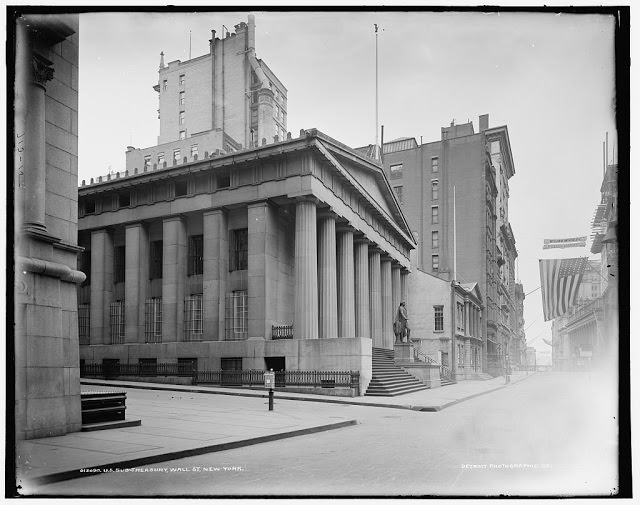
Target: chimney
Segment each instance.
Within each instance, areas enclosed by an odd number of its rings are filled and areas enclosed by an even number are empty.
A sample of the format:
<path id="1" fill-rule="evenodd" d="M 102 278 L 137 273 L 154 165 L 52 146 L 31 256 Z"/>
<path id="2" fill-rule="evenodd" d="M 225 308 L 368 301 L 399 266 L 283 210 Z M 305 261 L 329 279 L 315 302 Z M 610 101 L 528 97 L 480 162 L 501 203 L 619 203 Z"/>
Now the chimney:
<path id="1" fill-rule="evenodd" d="M 255 49 L 255 17 L 253 14 L 249 14 L 248 17 L 248 31 L 247 29 L 248 34 L 247 49 Z"/>
<path id="2" fill-rule="evenodd" d="M 479 131 L 482 132 L 488 129 L 489 127 L 489 117 L 488 113 L 483 115 L 479 116 Z"/>

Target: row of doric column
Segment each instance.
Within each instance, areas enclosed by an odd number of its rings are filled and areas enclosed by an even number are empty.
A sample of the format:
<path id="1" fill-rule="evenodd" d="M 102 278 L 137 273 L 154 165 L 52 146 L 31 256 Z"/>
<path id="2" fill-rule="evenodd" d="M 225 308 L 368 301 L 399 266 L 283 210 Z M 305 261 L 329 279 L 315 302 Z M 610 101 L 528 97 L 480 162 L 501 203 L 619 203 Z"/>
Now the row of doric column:
<path id="1" fill-rule="evenodd" d="M 373 338 L 373 347 L 394 348 L 393 323 L 397 307 L 402 299 L 406 299 L 406 272 L 379 248 L 365 239 L 355 236 L 355 230 L 345 227 L 336 227 L 336 216 L 327 212 L 318 213 L 316 203 L 310 199 L 301 199 L 296 204 L 295 243 L 295 284 L 294 329 L 295 337 L 302 339 L 329 338 Z"/>
<path id="2" fill-rule="evenodd" d="M 336 227 L 336 217 L 330 213 L 318 213 L 315 200 L 301 199 L 296 204 L 294 268 L 294 338 L 306 339 L 329 338 L 372 338 L 375 347 L 393 348 L 393 322 L 399 301 L 406 300 L 406 272 L 376 245 L 361 237 L 351 227 Z M 248 337 L 270 338 L 271 326 L 277 319 L 276 281 L 278 273 L 276 212 L 268 202 L 258 202 L 248 205 Z M 229 243 L 227 211 L 218 209 L 203 212 L 202 332 L 202 340 L 225 340 L 225 304 L 229 283 Z M 182 341 L 183 337 L 187 255 L 187 233 L 185 221 L 179 217 L 167 217 L 162 222 L 162 342 Z M 125 289 L 124 310 L 125 330 L 124 343 L 145 343 L 145 301 L 149 292 L 149 238 L 147 228 L 141 223 L 125 225 Z M 110 303 L 113 297 L 113 281 L 114 247 L 112 234 L 102 228 L 91 233 L 91 267 L 90 344 L 110 344 Z"/>

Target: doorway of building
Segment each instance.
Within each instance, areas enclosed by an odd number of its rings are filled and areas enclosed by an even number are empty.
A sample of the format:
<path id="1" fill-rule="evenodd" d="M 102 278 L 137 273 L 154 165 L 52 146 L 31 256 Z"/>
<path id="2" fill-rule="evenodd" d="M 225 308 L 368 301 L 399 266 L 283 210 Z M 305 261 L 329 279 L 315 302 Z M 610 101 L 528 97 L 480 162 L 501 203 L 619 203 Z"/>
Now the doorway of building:
<path id="1" fill-rule="evenodd" d="M 271 369 L 275 372 L 276 386 L 284 386 L 286 382 L 285 379 L 286 361 L 284 356 L 278 356 L 276 357 L 265 357 L 265 366 L 267 371 L 271 370 Z"/>

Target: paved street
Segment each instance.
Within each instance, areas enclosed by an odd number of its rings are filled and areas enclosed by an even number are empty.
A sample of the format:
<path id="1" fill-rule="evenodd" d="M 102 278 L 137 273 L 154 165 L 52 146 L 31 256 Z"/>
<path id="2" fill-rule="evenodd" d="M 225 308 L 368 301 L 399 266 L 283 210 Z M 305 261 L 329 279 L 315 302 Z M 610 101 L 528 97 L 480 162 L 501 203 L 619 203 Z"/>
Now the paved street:
<path id="1" fill-rule="evenodd" d="M 511 386 L 434 413 L 395 409 L 327 404 L 326 408 L 343 412 L 345 417 L 358 419 L 359 425 L 337 430 L 178 460 L 117 473 L 102 474 L 44 486 L 39 492 L 51 494 L 116 495 L 478 495 L 492 494 L 561 495 L 609 494 L 616 486 L 617 429 L 615 420 L 616 390 L 597 375 L 548 373 L 539 374 Z"/>

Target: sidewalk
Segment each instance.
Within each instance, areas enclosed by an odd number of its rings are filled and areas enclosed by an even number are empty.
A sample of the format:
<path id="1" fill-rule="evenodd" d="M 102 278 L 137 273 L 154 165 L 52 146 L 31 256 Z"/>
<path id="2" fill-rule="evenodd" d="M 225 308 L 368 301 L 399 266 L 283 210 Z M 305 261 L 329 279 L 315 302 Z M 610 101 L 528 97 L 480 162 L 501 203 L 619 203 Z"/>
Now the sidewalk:
<path id="1" fill-rule="evenodd" d="M 436 412 L 460 402 L 506 387 L 504 376 L 488 380 L 474 380 L 464 381 L 448 386 L 424 390 L 393 397 L 360 396 L 356 397 L 325 396 L 316 394 L 300 393 L 295 393 L 280 389 L 275 391 L 276 398 L 312 402 L 344 404 L 406 409 L 428 412 Z M 80 379 L 85 388 L 90 385 L 115 386 L 123 388 L 204 393 L 209 394 L 254 397 L 266 397 L 268 391 L 260 389 L 220 387 L 203 385 L 197 386 L 118 381 L 98 379 Z M 511 376 L 510 383 L 514 384 L 532 375 L 532 373 L 514 372 Z"/>
<path id="2" fill-rule="evenodd" d="M 504 388 L 504 376 L 485 381 L 467 381 L 440 388 L 425 390 L 396 397 L 329 397 L 308 394 L 275 392 L 275 411 L 268 411 L 267 391 L 254 390 L 81 379 L 83 391 L 127 391 L 127 419 L 141 419 L 143 425 L 102 431 L 72 433 L 64 436 L 21 441 L 17 445 L 18 463 L 17 476 L 25 494 L 36 493 L 38 485 L 106 472 L 115 471 L 292 437 L 355 425 L 358 421 L 352 418 L 354 412 L 341 410 L 341 406 L 352 405 L 397 408 L 434 412 L 471 398 Z M 525 373 L 515 373 L 510 380 L 512 384 L 526 378 Z"/>

